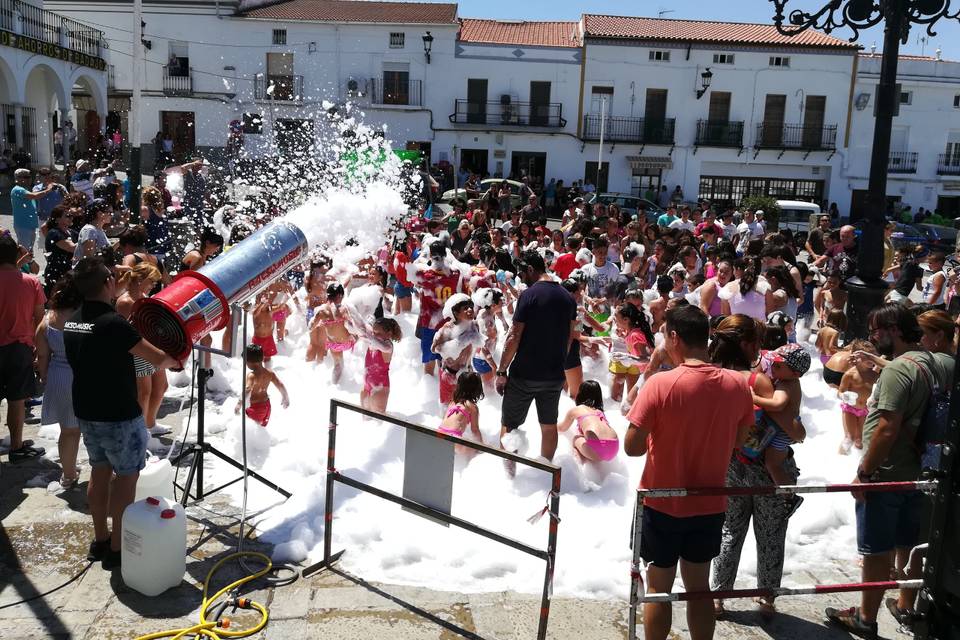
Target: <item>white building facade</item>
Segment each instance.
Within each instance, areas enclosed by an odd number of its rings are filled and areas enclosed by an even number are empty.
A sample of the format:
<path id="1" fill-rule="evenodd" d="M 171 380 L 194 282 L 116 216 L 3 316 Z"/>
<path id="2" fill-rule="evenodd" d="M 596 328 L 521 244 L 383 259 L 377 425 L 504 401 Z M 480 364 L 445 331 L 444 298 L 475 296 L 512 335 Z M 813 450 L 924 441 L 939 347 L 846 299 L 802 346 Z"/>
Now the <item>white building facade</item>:
<path id="1" fill-rule="evenodd" d="M 599 182 L 599 189 L 645 196 L 680 185 L 686 201 L 706 198 L 722 206 L 734 205 L 751 193 L 837 204 L 842 215 L 857 214 L 868 174 L 874 100 L 880 57 L 860 55 L 859 46 L 812 30 L 789 39 L 770 25 L 655 19 L 584 14 L 579 22 L 525 22 L 459 18 L 456 4 L 307 0 L 218 2 L 153 0 L 144 6 L 146 53 L 141 138 L 148 164 L 157 132 L 170 133 L 178 158 L 197 152 L 216 157 L 225 151 L 232 122 L 244 132 L 244 149 L 253 156 L 322 148 L 329 134 L 326 124 L 328 108 L 349 102 L 361 109 L 365 124 L 381 129 L 397 148 L 418 149 L 434 163 L 447 162 L 489 175 Z M 953 192 L 960 196 L 960 176 L 951 171 L 960 159 L 960 64 L 904 55 L 899 66 L 903 92 L 909 96 L 895 122 L 890 194 L 917 208 L 956 207 Z M 128 4 L 61 0 L 48 5 L 105 30 L 114 79 L 110 93 L 110 118 L 127 120 L 122 111 L 129 108 L 131 12 Z"/>
<path id="2" fill-rule="evenodd" d="M 0 0 L 0 137 L 0 148 L 11 153 L 23 151 L 29 154 L 34 164 L 50 164 L 54 158 L 54 130 L 69 119 L 75 101 L 84 101 L 92 112 L 90 124 L 94 130 L 100 130 L 107 112 L 107 64 L 104 59 L 105 47 L 104 35 L 99 29 L 47 10 L 42 1 Z"/>
<path id="3" fill-rule="evenodd" d="M 887 195 L 890 206 L 910 206 L 914 213 L 920 208 L 939 211 L 948 218 L 960 217 L 960 62 L 941 60 L 937 57 L 901 56 L 898 62 L 898 81 L 900 85 L 900 97 L 891 135 L 891 147 L 888 171 Z M 881 56 L 868 54 L 859 56 L 853 107 L 849 153 L 850 160 L 844 180 L 844 191 L 848 192 L 848 203 L 840 202 L 841 207 L 847 207 L 855 217 L 865 205 L 873 136 L 876 93 L 879 77 Z"/>

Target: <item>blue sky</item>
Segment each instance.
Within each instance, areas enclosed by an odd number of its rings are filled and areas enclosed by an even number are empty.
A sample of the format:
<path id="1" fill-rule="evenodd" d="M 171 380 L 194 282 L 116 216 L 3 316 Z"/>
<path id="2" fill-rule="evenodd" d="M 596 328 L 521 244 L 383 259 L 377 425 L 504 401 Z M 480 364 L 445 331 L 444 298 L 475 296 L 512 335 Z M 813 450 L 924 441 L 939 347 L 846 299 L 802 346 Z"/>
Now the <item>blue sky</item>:
<path id="1" fill-rule="evenodd" d="M 557 0 L 458 0 L 460 17 L 541 20 L 577 20 L 582 12 L 655 17 L 663 10 L 665 18 L 719 20 L 772 23 L 773 4 L 767 0 Z M 926 36 L 925 30 L 915 25 L 911 30 L 909 43 L 901 48 L 904 53 L 932 55 L 938 46 L 942 48 L 944 59 L 960 60 L 960 23 L 943 20 L 935 29 L 938 33 L 924 44 L 917 37 Z M 860 33 L 859 42 L 868 50 L 876 42 L 878 52 L 882 49 L 883 31 L 879 26 Z M 823 7 L 828 0 L 790 0 L 787 5 L 788 11 L 794 8 L 810 11 Z M 846 40 L 853 32 L 837 30 L 833 34 Z"/>

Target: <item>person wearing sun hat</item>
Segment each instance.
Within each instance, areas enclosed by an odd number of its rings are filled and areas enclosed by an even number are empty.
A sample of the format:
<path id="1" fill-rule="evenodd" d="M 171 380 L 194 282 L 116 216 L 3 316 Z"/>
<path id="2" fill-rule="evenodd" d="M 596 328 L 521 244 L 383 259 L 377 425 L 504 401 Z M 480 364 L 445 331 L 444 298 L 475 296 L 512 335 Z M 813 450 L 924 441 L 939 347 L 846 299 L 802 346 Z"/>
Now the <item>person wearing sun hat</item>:
<path id="1" fill-rule="evenodd" d="M 754 405 L 763 410 L 765 431 L 763 439 L 769 441 L 758 451 L 763 457 L 764 465 L 771 477 L 777 485 L 793 484 L 793 478 L 786 470 L 785 462 L 791 454 L 790 445 L 804 441 L 805 431 L 799 416 L 802 394 L 799 379 L 810 369 L 811 356 L 800 344 L 787 344 L 762 354 L 758 369 L 769 377 L 774 385 L 773 397 L 765 398 L 754 395 Z M 804 500 L 798 495 L 787 495 L 791 516 Z"/>

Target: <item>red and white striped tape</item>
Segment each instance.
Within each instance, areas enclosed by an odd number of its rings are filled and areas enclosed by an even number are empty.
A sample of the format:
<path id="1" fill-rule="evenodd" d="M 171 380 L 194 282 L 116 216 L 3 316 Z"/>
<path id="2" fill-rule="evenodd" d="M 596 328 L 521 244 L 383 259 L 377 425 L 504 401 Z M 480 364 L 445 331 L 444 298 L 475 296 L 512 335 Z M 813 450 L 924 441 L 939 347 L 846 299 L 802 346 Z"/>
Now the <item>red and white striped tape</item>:
<path id="1" fill-rule="evenodd" d="M 720 591 L 701 591 L 691 592 L 647 594 L 639 598 L 639 603 L 665 603 L 709 599 L 727 599 L 757 597 L 765 597 L 772 598 L 782 596 L 806 595 L 832 593 L 869 591 L 895 589 L 920 589 L 923 585 L 923 579 L 913 580 L 893 580 L 877 582 L 868 582 L 828 585 L 817 585 L 801 587 L 787 587 L 764 589 L 739 589 Z"/>
<path id="2" fill-rule="evenodd" d="M 807 485 L 783 486 L 727 487 L 678 488 L 656 489 L 638 489 L 639 498 L 654 498 L 708 496 L 780 495 L 814 493 L 871 492 L 926 491 L 935 490 L 937 481 L 903 481 L 901 482 L 884 482 L 853 484 Z"/>

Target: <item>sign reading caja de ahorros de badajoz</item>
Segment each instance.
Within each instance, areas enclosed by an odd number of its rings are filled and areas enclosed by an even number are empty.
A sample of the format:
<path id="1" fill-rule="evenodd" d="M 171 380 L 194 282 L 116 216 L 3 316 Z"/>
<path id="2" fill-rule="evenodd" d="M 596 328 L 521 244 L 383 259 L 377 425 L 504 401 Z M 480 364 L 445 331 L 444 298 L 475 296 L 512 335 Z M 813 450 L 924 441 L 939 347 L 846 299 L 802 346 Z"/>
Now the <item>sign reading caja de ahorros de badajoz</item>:
<path id="1" fill-rule="evenodd" d="M 69 62 L 102 71 L 106 69 L 106 63 L 102 58 L 71 50 L 59 45 L 48 43 L 8 31 L 0 30 L 0 45 L 12 47 L 39 55 Z"/>

